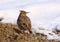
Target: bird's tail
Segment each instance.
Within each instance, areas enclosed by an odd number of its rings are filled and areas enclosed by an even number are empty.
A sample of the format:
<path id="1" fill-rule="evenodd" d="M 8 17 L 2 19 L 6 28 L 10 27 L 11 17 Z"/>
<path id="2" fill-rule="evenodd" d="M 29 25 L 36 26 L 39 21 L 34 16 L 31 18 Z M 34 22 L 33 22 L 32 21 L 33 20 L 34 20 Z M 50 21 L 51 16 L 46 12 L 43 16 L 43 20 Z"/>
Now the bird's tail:
<path id="1" fill-rule="evenodd" d="M 32 31 L 30 30 L 29 31 L 32 35 Z"/>

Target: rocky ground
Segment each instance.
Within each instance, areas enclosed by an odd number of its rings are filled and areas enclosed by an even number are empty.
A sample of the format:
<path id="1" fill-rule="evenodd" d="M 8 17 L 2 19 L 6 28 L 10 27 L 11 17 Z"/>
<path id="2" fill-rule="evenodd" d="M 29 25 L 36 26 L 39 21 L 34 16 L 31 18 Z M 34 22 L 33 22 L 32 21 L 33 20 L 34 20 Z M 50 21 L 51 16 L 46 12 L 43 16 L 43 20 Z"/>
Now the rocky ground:
<path id="1" fill-rule="evenodd" d="M 43 34 L 35 34 L 37 35 L 30 34 L 20 33 L 18 26 L 14 24 L 8 23 L 1 23 L 0 21 L 0 42 L 60 42 L 56 40 L 47 40 L 47 36 Z"/>

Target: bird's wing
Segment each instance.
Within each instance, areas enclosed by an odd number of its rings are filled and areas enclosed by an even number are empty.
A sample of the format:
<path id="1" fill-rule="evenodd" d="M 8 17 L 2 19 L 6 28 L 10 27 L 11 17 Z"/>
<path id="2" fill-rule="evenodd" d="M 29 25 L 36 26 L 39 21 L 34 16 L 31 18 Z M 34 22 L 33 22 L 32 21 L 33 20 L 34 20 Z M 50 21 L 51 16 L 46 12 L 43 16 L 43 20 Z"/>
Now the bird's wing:
<path id="1" fill-rule="evenodd" d="M 31 28 L 31 22 L 29 18 L 27 18 L 27 26 L 30 30 Z"/>
<path id="2" fill-rule="evenodd" d="M 23 17 L 20 18 L 20 23 L 23 28 L 26 29 L 27 25 L 26 23 L 26 19 Z"/>
<path id="3" fill-rule="evenodd" d="M 20 19 L 20 22 L 21 26 L 25 29 L 31 29 L 31 22 L 29 18 L 23 17 Z"/>

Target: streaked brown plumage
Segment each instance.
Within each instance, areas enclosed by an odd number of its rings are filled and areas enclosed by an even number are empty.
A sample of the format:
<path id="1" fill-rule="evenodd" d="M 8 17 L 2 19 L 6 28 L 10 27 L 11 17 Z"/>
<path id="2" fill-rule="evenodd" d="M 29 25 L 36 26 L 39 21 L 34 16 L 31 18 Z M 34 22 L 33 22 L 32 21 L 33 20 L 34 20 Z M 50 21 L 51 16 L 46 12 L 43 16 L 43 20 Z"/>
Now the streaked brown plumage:
<path id="1" fill-rule="evenodd" d="M 22 12 L 21 10 L 18 18 L 17 23 L 20 29 L 24 32 L 26 30 L 27 30 L 31 33 L 32 33 L 31 28 L 31 22 L 28 16 L 25 15 L 29 12 L 27 12 L 22 10 Z"/>

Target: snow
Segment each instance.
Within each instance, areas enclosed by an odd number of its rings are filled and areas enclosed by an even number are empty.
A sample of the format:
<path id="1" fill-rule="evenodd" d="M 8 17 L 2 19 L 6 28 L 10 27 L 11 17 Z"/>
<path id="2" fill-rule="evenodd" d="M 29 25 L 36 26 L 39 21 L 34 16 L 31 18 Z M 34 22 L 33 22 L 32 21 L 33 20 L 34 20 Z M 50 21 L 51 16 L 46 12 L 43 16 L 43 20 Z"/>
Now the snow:
<path id="1" fill-rule="evenodd" d="M 5 18 L 0 22 L 9 23 L 16 24 L 17 20 L 13 18 Z"/>
<path id="2" fill-rule="evenodd" d="M 55 39 L 60 40 L 59 37 L 60 39 L 60 36 L 59 36 L 56 34 L 51 31 L 53 30 L 44 29 L 46 28 L 40 29 L 43 27 L 38 28 L 37 26 L 33 26 L 32 29 L 33 34 L 39 33 L 47 35 L 47 39 L 50 40 Z"/>

